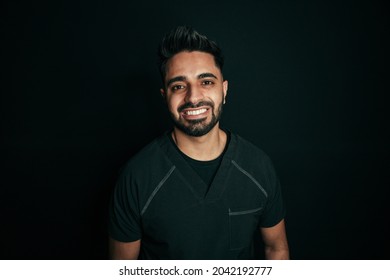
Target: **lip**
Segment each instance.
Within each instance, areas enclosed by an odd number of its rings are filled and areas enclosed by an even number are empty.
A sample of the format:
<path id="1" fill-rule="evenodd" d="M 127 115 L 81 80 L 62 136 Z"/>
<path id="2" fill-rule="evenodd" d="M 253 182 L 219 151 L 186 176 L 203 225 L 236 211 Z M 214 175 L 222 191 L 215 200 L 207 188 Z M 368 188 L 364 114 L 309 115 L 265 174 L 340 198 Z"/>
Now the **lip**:
<path id="1" fill-rule="evenodd" d="M 195 120 L 205 118 L 208 116 L 208 113 L 210 109 L 210 107 L 206 106 L 200 106 L 202 107 L 192 108 L 187 108 L 181 111 L 180 113 L 181 117 L 187 120 Z M 188 114 L 189 112 L 195 113 L 197 114 Z M 204 109 L 204 112 L 200 112 L 198 111 L 203 111 Z"/>

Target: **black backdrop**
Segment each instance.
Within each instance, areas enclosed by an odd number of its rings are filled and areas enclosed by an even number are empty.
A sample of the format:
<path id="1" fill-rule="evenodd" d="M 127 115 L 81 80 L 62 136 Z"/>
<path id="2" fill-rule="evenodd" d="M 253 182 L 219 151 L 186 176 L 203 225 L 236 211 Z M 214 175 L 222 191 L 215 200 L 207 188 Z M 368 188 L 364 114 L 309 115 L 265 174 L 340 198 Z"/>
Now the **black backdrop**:
<path id="1" fill-rule="evenodd" d="M 126 160 L 144 145 L 170 127 L 170 121 L 159 92 L 160 80 L 156 64 L 156 48 L 162 35 L 177 25 L 191 25 L 220 44 L 226 56 L 225 76 L 230 86 L 222 122 L 223 126 L 243 136 L 265 150 L 273 160 L 280 178 L 288 211 L 287 227 L 292 259 L 389 259 L 389 209 L 386 195 L 389 184 L 389 154 L 386 113 L 388 89 L 388 12 L 381 1 L 225 1 L 218 2 L 160 1 L 153 3 L 127 1 L 53 1 L 49 3 L 8 1 L 2 9 L 2 43 L 1 120 L 0 257 L 6 259 L 107 259 L 107 242 L 106 223 L 108 198 L 119 169 Z"/>

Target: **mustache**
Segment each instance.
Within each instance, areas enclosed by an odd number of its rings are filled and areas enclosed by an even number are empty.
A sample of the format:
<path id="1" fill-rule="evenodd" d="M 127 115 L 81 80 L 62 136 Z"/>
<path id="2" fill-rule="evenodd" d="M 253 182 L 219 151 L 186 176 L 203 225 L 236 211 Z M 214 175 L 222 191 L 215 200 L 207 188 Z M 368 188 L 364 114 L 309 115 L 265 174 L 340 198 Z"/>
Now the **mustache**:
<path id="1" fill-rule="evenodd" d="M 209 107 L 214 108 L 214 103 L 209 101 L 201 101 L 197 103 L 188 102 L 182 105 L 178 108 L 179 113 L 180 112 L 186 109 L 191 108 L 197 108 L 203 106 L 211 106 Z"/>

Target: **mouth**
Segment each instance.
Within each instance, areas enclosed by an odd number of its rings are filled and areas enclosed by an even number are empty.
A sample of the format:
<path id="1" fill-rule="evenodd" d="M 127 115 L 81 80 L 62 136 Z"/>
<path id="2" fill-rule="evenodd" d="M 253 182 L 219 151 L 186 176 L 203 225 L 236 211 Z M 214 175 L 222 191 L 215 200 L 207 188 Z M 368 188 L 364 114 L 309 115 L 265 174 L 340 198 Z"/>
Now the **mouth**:
<path id="1" fill-rule="evenodd" d="M 203 107 L 199 108 L 190 108 L 183 110 L 182 110 L 181 114 L 184 119 L 191 120 L 203 118 L 206 118 L 209 110 L 209 108 Z"/>

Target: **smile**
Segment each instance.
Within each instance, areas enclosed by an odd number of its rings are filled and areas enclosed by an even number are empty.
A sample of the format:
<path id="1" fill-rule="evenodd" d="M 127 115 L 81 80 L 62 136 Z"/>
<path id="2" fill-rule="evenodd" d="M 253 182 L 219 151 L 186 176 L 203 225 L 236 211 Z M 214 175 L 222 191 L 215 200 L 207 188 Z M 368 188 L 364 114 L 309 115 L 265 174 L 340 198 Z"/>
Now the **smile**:
<path id="1" fill-rule="evenodd" d="M 202 108 L 204 109 L 192 110 L 187 110 L 183 113 L 186 115 L 194 116 L 202 114 L 206 112 L 208 110 L 206 109 Z"/>

